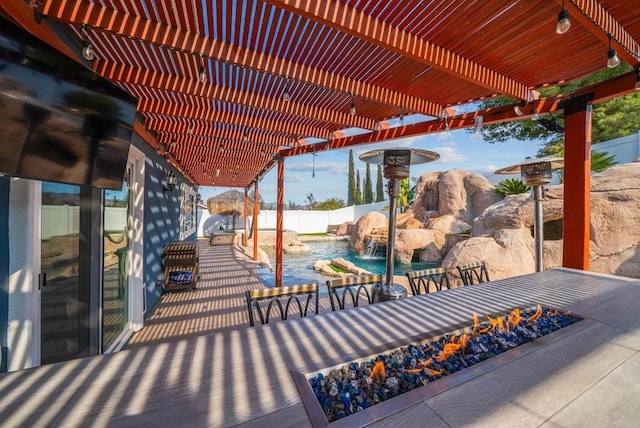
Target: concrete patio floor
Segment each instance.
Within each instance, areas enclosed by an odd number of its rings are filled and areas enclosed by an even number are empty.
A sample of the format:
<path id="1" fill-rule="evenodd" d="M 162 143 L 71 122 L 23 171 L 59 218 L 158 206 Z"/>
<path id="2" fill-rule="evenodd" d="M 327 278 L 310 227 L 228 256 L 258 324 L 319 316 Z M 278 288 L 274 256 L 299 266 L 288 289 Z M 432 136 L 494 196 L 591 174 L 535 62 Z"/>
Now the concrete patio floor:
<path id="1" fill-rule="evenodd" d="M 470 323 L 473 313 L 490 314 L 541 304 L 572 312 L 585 320 L 562 330 L 339 421 L 330 426 L 427 426 L 636 427 L 640 425 L 640 281 L 565 269 L 554 270 L 337 312 L 321 309 L 321 315 L 247 328 L 239 317 L 245 309 L 241 300 L 218 307 L 197 300 L 194 318 L 176 309 L 175 321 L 185 326 L 157 338 L 160 342 L 144 346 L 141 340 L 119 353 L 71 361 L 0 375 L 0 426 L 158 426 L 162 427 L 311 426 L 311 421 L 293 381 L 292 372 L 307 374 L 415 341 L 432 337 Z M 160 301 L 156 322 L 170 328 L 170 319 L 160 320 L 160 315 L 170 316 L 179 294 Z M 203 318 L 207 310 L 228 317 L 229 322 L 205 323 L 200 320 L 189 325 L 189 320 Z M 238 288 L 256 285 L 237 283 Z"/>

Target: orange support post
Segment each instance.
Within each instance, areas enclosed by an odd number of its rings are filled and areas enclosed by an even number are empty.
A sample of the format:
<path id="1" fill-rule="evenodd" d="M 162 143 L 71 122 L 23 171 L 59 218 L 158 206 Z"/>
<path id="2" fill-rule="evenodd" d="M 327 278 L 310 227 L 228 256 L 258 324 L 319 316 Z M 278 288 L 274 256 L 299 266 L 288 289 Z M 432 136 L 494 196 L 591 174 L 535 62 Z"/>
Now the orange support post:
<path id="1" fill-rule="evenodd" d="M 258 203 L 259 197 L 258 181 L 256 179 L 254 186 L 255 186 L 254 197 L 254 211 L 253 217 L 254 215 L 253 226 L 253 257 L 254 261 L 258 261 L 258 225 L 257 218 L 259 211 L 259 207 Z"/>
<path id="2" fill-rule="evenodd" d="M 564 207 L 563 230 L 563 266 L 583 270 L 589 270 L 590 213 L 590 173 L 591 151 L 591 106 L 587 105 L 590 97 L 586 96 L 567 101 L 565 105 L 565 144 L 564 167 Z"/>
<path id="3" fill-rule="evenodd" d="M 282 285 L 282 278 L 283 274 L 282 265 L 283 243 L 283 220 L 284 198 L 284 157 L 278 157 L 277 180 L 277 216 L 276 223 L 277 221 L 276 230 L 276 263 L 275 286 L 280 288 Z"/>
<path id="4" fill-rule="evenodd" d="M 248 204 L 249 206 L 248 190 L 249 189 L 245 188 L 244 197 L 245 195 L 244 208 L 244 225 L 243 246 L 247 247 L 248 243 L 248 215 L 249 211 Z M 255 221 L 255 215 L 254 217 L 254 223 Z"/>

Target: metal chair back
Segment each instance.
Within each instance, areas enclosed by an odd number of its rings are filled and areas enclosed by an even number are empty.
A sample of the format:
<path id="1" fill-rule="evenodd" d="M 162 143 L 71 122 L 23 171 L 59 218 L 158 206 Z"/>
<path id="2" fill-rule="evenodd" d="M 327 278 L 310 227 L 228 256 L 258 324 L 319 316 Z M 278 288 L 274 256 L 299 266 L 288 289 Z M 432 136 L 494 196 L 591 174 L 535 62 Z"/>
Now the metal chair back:
<path id="1" fill-rule="evenodd" d="M 328 280 L 326 282 L 328 289 L 332 310 L 336 312 L 336 308 L 343 310 L 348 302 L 346 297 L 349 296 L 353 307 L 357 307 L 362 303 L 360 298 L 366 299 L 366 303 L 370 304 L 374 303 L 374 299 L 376 292 L 380 293 L 382 277 L 379 275 L 354 275 L 342 279 Z"/>
<path id="2" fill-rule="evenodd" d="M 490 281 L 488 272 L 484 261 L 478 261 L 457 266 L 457 268 L 464 285 L 466 286 Z"/>
<path id="3" fill-rule="evenodd" d="M 406 273 L 413 295 L 428 294 L 432 288 L 434 292 L 441 291 L 443 288 L 450 289 L 450 284 L 446 268 L 441 267 L 439 268 L 435 268 L 406 272 Z"/>

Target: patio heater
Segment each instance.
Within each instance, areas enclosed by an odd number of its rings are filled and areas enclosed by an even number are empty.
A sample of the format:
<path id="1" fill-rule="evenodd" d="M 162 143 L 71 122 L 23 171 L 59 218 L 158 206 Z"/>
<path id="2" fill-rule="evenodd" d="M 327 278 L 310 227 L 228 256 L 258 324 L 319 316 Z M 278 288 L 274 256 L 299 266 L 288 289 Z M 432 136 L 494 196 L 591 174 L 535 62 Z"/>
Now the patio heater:
<path id="1" fill-rule="evenodd" d="M 503 168 L 494 172 L 497 174 L 516 174 L 520 171 L 522 180 L 524 184 L 531 187 L 532 197 L 534 204 L 534 231 L 536 272 L 544 271 L 543 256 L 544 227 L 543 216 L 543 186 L 552 182 L 552 170 L 564 167 L 564 160 L 560 158 L 546 157 L 527 160 L 518 164 Z"/>
<path id="2" fill-rule="evenodd" d="M 393 148 L 395 149 L 377 150 L 369 151 L 359 156 L 360 160 L 367 163 L 383 165 L 383 176 L 389 180 L 387 187 L 390 201 L 389 210 L 389 220 L 386 259 L 386 276 L 381 292 L 381 300 L 396 300 L 407 296 L 407 291 L 403 286 L 393 283 L 394 277 L 394 253 L 396 222 L 396 206 L 401 180 L 409 177 L 409 165 L 430 162 L 439 159 L 439 154 L 428 150 L 415 149 Z"/>

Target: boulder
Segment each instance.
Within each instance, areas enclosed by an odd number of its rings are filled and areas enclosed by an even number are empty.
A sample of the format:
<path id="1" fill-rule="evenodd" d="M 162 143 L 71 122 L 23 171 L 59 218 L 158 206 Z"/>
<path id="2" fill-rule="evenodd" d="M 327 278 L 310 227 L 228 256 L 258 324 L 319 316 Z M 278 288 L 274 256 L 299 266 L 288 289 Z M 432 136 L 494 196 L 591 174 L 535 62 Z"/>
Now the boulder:
<path id="1" fill-rule="evenodd" d="M 426 222 L 429 216 L 429 214 L 438 213 L 438 200 L 439 198 L 438 185 L 442 172 L 430 172 L 422 175 L 416 184 L 416 188 L 414 201 L 412 209 L 415 218 L 422 223 Z"/>
<path id="2" fill-rule="evenodd" d="M 339 225 L 335 233 L 335 234 L 339 236 L 343 236 L 350 235 L 352 230 L 353 230 L 354 224 L 353 222 L 349 221 L 348 221 Z"/>
<path id="3" fill-rule="evenodd" d="M 451 215 L 457 217 L 469 224 L 473 219 L 473 210 L 471 206 L 472 201 L 464 186 L 464 177 L 470 174 L 468 171 L 460 169 L 454 169 L 443 174 L 438 185 L 439 196 L 438 201 L 438 211 L 440 215 Z"/>
<path id="4" fill-rule="evenodd" d="M 529 228 L 534 226 L 534 206 L 530 191 L 526 193 L 506 196 L 505 198 L 489 207 L 474 220 L 473 225 L 473 236 L 492 236 L 496 230 L 507 229 Z M 563 186 L 551 186 L 545 193 L 545 201 L 543 204 L 543 218 L 545 222 L 563 218 Z"/>
<path id="5" fill-rule="evenodd" d="M 396 232 L 395 251 L 395 259 L 403 263 L 410 263 L 412 259 L 415 250 L 421 250 L 421 260 L 426 261 L 442 260 L 445 241 L 443 233 L 437 230 L 425 229 L 404 229 Z"/>
<path id="6" fill-rule="evenodd" d="M 288 254 L 306 254 L 310 252 L 310 247 L 306 244 L 298 240 L 294 240 L 287 245 L 283 247 L 283 253 Z"/>
<path id="7" fill-rule="evenodd" d="M 450 250 L 442 262 L 442 266 L 447 268 L 452 285 L 462 285 L 456 266 L 475 261 L 484 260 L 491 280 L 495 280 L 535 272 L 535 259 L 534 240 L 528 229 L 507 229 L 496 231 L 493 237 L 473 237 L 458 243 Z"/>
<path id="8" fill-rule="evenodd" d="M 591 177 L 590 232 L 590 271 L 640 278 L 640 183 L 640 163 L 634 162 L 629 164 L 617 165 Z M 530 193 L 508 196 L 503 200 L 491 206 L 474 221 L 473 236 L 501 242 L 503 248 L 499 249 L 494 245 L 485 243 L 486 248 L 480 248 L 482 257 L 478 257 L 486 260 L 495 258 L 497 254 L 509 261 L 509 269 L 490 267 L 490 272 L 495 271 L 492 279 L 534 272 L 535 266 L 513 258 L 521 256 L 516 249 L 525 241 L 533 242 L 531 230 L 534 223 L 534 209 Z M 563 218 L 563 185 L 549 186 L 545 194 L 545 201 L 543 205 L 543 217 L 545 224 Z M 562 266 L 563 240 L 544 240 L 544 269 Z M 444 259 L 452 266 L 472 260 L 473 256 L 456 245 Z M 472 238 L 464 243 L 475 242 L 480 238 Z M 522 234 L 518 239 L 514 233 Z M 511 256 L 506 253 L 507 249 L 511 251 Z"/>
<path id="9" fill-rule="evenodd" d="M 369 212 L 359 219 L 354 226 L 349 241 L 349 251 L 360 253 L 364 252 L 366 248 L 366 244 L 364 241 L 367 235 L 369 235 L 373 229 L 388 229 L 388 222 L 387 218 L 384 214 L 377 212 Z"/>
<path id="10" fill-rule="evenodd" d="M 426 227 L 430 229 L 438 230 L 444 234 L 452 234 L 471 231 L 472 227 L 470 224 L 463 221 L 451 215 L 444 215 L 442 216 L 434 217 L 428 220 Z"/>
<path id="11" fill-rule="evenodd" d="M 349 261 L 342 258 L 336 258 L 331 261 L 331 264 L 351 274 L 361 275 L 372 274 L 372 273 L 355 265 L 355 264 Z"/>

